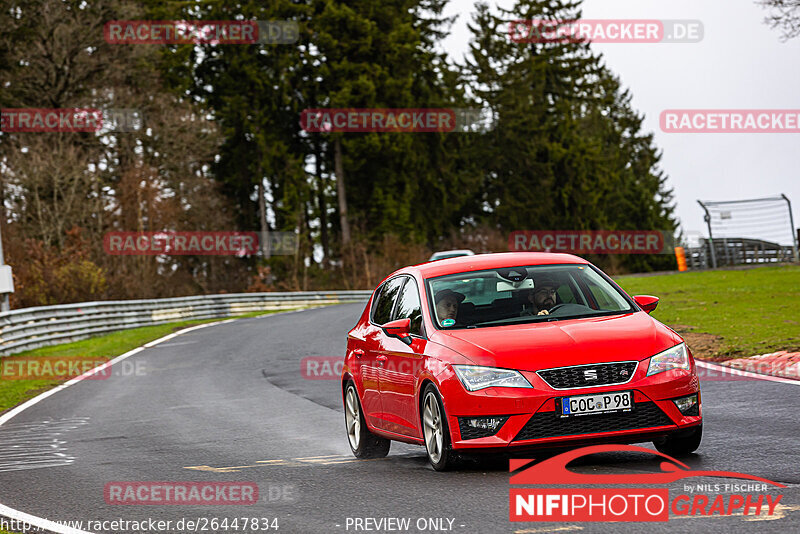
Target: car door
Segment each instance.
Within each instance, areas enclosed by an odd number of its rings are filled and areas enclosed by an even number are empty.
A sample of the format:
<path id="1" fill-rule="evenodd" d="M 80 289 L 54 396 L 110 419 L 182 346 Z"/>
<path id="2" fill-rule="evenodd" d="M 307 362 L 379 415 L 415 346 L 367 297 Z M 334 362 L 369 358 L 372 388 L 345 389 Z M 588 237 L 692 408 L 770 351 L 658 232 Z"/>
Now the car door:
<path id="1" fill-rule="evenodd" d="M 392 320 L 411 318 L 411 345 L 407 344 L 401 340 L 382 333 L 382 347 L 377 359 L 383 362 L 380 373 L 380 393 L 383 411 L 385 429 L 394 433 L 421 438 L 418 426 L 418 412 L 415 401 L 415 393 L 417 378 L 424 363 L 424 352 L 426 341 L 423 336 L 421 303 L 417 284 L 414 278 L 405 275 L 405 282 L 399 294 L 392 316 Z"/>
<path id="2" fill-rule="evenodd" d="M 356 347 L 356 359 L 358 363 L 363 390 L 362 407 L 367 421 L 374 427 L 386 429 L 385 417 L 380 392 L 380 377 L 385 364 L 384 348 L 383 343 L 386 336 L 380 326 L 390 321 L 401 289 L 405 281 L 405 277 L 397 277 L 387 281 L 377 290 L 370 316 L 369 324 L 365 329 L 362 347 Z"/>

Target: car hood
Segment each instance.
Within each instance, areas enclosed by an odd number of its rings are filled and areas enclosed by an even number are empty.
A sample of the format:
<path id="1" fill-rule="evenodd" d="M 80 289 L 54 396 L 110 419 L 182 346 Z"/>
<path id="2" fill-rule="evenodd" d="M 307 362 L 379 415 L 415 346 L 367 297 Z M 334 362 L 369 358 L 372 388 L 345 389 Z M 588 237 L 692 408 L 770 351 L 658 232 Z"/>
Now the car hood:
<path id="1" fill-rule="evenodd" d="M 441 337 L 441 343 L 460 353 L 476 364 L 529 371 L 534 371 L 555 367 L 627 360 L 640 361 L 673 346 L 682 341 L 674 332 L 644 312 L 612 316 L 563 320 L 530 324 L 464 329 L 437 332 Z"/>

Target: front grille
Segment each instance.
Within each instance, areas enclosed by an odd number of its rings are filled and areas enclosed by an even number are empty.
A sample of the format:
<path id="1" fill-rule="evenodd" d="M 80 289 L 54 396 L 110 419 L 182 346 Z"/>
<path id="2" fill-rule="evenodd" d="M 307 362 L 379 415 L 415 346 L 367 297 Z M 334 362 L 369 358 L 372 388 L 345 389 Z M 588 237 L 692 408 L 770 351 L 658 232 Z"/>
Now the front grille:
<path id="1" fill-rule="evenodd" d="M 495 430 L 470 427 L 467 423 L 468 419 L 473 419 L 476 417 L 458 417 L 461 439 L 463 440 L 476 439 L 495 435 L 504 424 L 508 418 L 508 416 L 501 417 L 502 421 Z"/>
<path id="2" fill-rule="evenodd" d="M 639 362 L 631 361 L 629 362 L 619 362 L 558 368 L 538 371 L 537 374 L 551 387 L 557 389 L 566 389 L 627 383 L 632 377 Z"/>
<path id="3" fill-rule="evenodd" d="M 608 414 L 574 416 L 561 419 L 555 412 L 542 412 L 534 414 L 513 440 L 517 441 L 552 437 L 629 430 L 674 425 L 667 415 L 653 402 L 637 402 L 632 411 Z"/>

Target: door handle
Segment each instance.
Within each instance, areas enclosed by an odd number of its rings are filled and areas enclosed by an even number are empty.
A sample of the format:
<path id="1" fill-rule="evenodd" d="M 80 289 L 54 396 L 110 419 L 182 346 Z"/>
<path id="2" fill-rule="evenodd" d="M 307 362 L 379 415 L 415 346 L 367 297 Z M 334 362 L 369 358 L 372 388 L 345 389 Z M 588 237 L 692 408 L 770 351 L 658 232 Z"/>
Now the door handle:
<path id="1" fill-rule="evenodd" d="M 353 350 L 353 354 L 358 358 L 359 358 L 365 355 L 365 351 L 357 348 Z"/>
<path id="2" fill-rule="evenodd" d="M 376 357 L 378 364 L 382 366 L 388 359 L 388 357 L 384 355 L 381 355 Z"/>

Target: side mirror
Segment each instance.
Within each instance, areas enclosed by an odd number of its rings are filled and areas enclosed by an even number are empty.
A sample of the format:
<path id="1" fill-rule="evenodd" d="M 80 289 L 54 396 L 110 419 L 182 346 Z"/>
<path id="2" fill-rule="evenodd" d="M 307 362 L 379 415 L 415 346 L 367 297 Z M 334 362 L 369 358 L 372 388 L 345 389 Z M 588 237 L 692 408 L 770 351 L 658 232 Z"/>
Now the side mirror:
<path id="1" fill-rule="evenodd" d="M 404 319 L 399 319 L 386 323 L 382 328 L 385 334 L 390 337 L 396 337 L 408 345 L 411 345 L 412 341 L 410 334 L 410 325 L 411 321 L 409 317 Z"/>
<path id="2" fill-rule="evenodd" d="M 636 303 L 645 311 L 649 314 L 653 312 L 657 307 L 660 298 L 646 295 L 638 295 L 633 297 Z"/>

